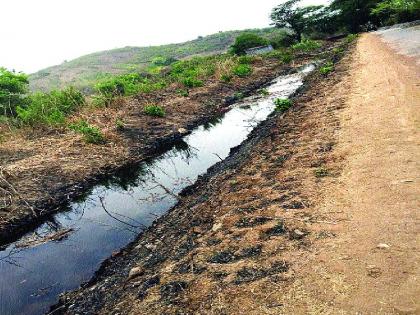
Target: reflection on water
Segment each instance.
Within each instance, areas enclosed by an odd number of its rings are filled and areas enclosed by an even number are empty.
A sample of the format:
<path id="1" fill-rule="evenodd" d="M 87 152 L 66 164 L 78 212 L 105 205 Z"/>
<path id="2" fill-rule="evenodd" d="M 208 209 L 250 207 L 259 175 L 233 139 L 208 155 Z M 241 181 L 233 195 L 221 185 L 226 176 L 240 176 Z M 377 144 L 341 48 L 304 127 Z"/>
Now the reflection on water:
<path id="1" fill-rule="evenodd" d="M 55 303 L 60 292 L 77 288 L 81 283 L 87 281 L 99 267 L 100 263 L 115 251 L 127 245 L 142 230 L 176 204 L 178 192 L 190 185 L 211 166 L 228 156 L 230 149 L 240 144 L 259 123 L 267 118 L 274 109 L 273 100 L 278 97 L 287 97 L 302 84 L 302 75 L 310 71 L 314 67 L 310 66 L 303 69 L 301 73 L 278 78 L 268 89 L 271 95 L 263 97 L 251 97 L 236 105 L 223 116 L 197 128 L 171 149 L 157 158 L 133 167 L 127 167 L 95 187 L 77 202 L 70 204 L 69 210 L 56 215 L 49 221 L 0 252 L 0 314 L 40 314 L 48 310 L 49 305 Z"/>

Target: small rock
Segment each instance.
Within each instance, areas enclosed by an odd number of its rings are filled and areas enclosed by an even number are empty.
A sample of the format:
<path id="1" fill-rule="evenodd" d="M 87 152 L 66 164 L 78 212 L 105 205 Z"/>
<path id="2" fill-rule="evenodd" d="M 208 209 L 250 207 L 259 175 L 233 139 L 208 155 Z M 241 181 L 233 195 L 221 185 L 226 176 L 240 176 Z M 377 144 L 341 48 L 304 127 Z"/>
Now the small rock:
<path id="1" fill-rule="evenodd" d="M 148 243 L 143 247 L 145 247 L 150 250 L 155 250 L 157 246 L 153 244 Z"/>
<path id="2" fill-rule="evenodd" d="M 196 226 L 194 227 L 193 227 L 192 231 L 194 232 L 192 233 L 201 234 L 204 232 L 202 228 L 197 226 Z"/>
<path id="3" fill-rule="evenodd" d="M 184 135 L 188 133 L 188 130 L 184 128 L 180 128 L 178 129 L 178 133 L 180 133 L 182 135 Z"/>
<path id="4" fill-rule="evenodd" d="M 128 280 L 129 280 L 142 275 L 144 274 L 144 268 L 140 267 L 135 267 L 131 269 L 128 276 Z"/>
<path id="5" fill-rule="evenodd" d="M 379 278 L 382 273 L 382 270 L 378 267 L 374 265 L 368 265 L 367 268 L 367 272 L 368 276 L 375 278 Z"/>
<path id="6" fill-rule="evenodd" d="M 220 230 L 223 226 L 223 224 L 221 223 L 217 223 L 213 225 L 212 230 L 214 232 L 216 232 Z"/>
<path id="7" fill-rule="evenodd" d="M 292 239 L 302 239 L 306 234 L 306 233 L 298 229 L 294 229 L 291 233 L 291 235 L 290 235 Z"/>
<path id="8" fill-rule="evenodd" d="M 390 247 L 389 245 L 384 243 L 381 243 L 377 245 L 377 248 L 380 249 L 389 249 Z"/>

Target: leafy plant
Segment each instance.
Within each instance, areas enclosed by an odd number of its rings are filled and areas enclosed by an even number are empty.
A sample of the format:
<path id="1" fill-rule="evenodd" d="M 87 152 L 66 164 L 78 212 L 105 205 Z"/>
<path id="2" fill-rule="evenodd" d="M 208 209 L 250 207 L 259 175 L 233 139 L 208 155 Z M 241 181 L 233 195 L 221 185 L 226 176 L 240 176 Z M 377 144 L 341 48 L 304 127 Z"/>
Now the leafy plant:
<path id="1" fill-rule="evenodd" d="M 289 99 L 287 99 L 277 98 L 274 102 L 277 111 L 283 112 L 290 108 L 293 104 L 291 100 Z"/>
<path id="2" fill-rule="evenodd" d="M 85 120 L 81 120 L 77 122 L 69 125 L 69 128 L 74 131 L 82 135 L 85 141 L 85 142 L 95 144 L 101 144 L 106 143 L 105 138 L 99 128 L 88 124 Z"/>
<path id="3" fill-rule="evenodd" d="M 12 71 L 9 71 L 4 68 L 0 68 L 0 115 L 11 116 L 16 116 L 16 108 L 20 105 L 24 105 L 25 101 L 25 95 L 28 91 L 28 85 L 29 83 L 27 75 L 20 73 L 16 73 Z"/>
<path id="4" fill-rule="evenodd" d="M 221 79 L 222 82 L 229 83 L 232 81 L 233 77 L 232 75 L 228 74 L 222 74 L 220 79 Z"/>
<path id="5" fill-rule="evenodd" d="M 81 92 L 72 87 L 66 89 L 61 91 L 53 91 L 49 93 L 43 93 L 39 92 L 33 94 L 28 97 L 27 105 L 23 106 L 18 106 L 16 109 L 18 119 L 25 124 L 34 126 L 35 125 L 45 125 L 52 126 L 64 124 L 65 118 L 85 104 L 85 99 Z"/>
<path id="6" fill-rule="evenodd" d="M 308 52 L 318 49 L 322 46 L 321 45 L 319 42 L 313 40 L 307 39 L 303 39 L 302 41 L 292 46 L 292 49 L 299 51 Z"/>
<path id="7" fill-rule="evenodd" d="M 246 55 L 238 57 L 238 63 L 241 64 L 253 64 L 251 63 L 255 62 L 256 58 L 255 56 L 249 56 Z"/>
<path id="8" fill-rule="evenodd" d="M 178 89 L 177 92 L 180 96 L 187 97 L 189 96 L 189 92 L 188 89 Z"/>
<path id="9" fill-rule="evenodd" d="M 349 34 L 348 36 L 347 34 L 346 40 L 349 44 L 350 43 L 354 41 L 358 38 L 358 34 Z"/>
<path id="10" fill-rule="evenodd" d="M 331 61 L 329 62 L 328 62 L 323 66 L 319 69 L 319 71 L 321 74 L 326 76 L 327 75 L 333 71 L 334 69 L 334 65 Z"/>
<path id="11" fill-rule="evenodd" d="M 329 173 L 328 170 L 322 167 L 318 168 L 314 171 L 315 176 L 319 178 L 322 177 L 328 176 Z"/>
<path id="12" fill-rule="evenodd" d="M 183 83 L 185 87 L 191 88 L 200 87 L 204 85 L 203 81 L 198 79 L 191 76 L 190 77 L 186 77 L 182 79 L 182 83 Z"/>
<path id="13" fill-rule="evenodd" d="M 147 105 L 144 107 L 144 111 L 147 115 L 157 117 L 164 117 L 165 115 L 165 110 L 161 107 L 157 105 Z"/>
<path id="14" fill-rule="evenodd" d="M 234 74 L 239 77 L 245 77 L 249 76 L 252 72 L 252 67 L 246 64 L 240 64 L 234 68 L 233 71 Z"/>
<path id="15" fill-rule="evenodd" d="M 265 88 L 262 89 L 258 92 L 263 96 L 268 96 L 270 94 L 269 91 Z"/>
<path id="16" fill-rule="evenodd" d="M 268 45 L 268 40 L 253 33 L 243 33 L 236 38 L 234 43 L 231 47 L 231 52 L 238 55 L 244 55 L 247 49 L 253 48 L 255 47 Z"/>
<path id="17" fill-rule="evenodd" d="M 123 130 L 125 126 L 125 125 L 124 121 L 118 118 L 115 121 L 115 126 L 117 130 Z"/>

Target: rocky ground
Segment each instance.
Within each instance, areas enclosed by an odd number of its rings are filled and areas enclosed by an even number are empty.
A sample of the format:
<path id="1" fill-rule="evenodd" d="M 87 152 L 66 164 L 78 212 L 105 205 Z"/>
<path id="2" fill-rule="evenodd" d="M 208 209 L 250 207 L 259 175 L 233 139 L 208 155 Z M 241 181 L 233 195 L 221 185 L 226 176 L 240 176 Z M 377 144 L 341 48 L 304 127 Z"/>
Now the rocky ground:
<path id="1" fill-rule="evenodd" d="M 416 60 L 398 55 L 376 35 L 366 34 L 361 37 L 353 51 L 335 65 L 335 71 L 326 78 L 317 73 L 307 77 L 306 88 L 295 96 L 294 105 L 288 112 L 274 116 L 257 129 L 228 159 L 212 168 L 196 185 L 185 191 L 179 204 L 128 247 L 105 262 L 92 281 L 79 290 L 65 295 L 51 313 L 82 314 L 419 314 L 419 303 L 417 229 L 420 189 L 419 96 Z"/>

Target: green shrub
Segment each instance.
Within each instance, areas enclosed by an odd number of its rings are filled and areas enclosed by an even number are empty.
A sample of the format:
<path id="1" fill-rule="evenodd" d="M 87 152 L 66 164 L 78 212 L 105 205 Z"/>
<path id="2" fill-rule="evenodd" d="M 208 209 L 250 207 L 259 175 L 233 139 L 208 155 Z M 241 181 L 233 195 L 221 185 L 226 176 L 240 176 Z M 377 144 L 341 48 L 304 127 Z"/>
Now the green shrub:
<path id="1" fill-rule="evenodd" d="M 245 77 L 249 76 L 252 72 L 252 67 L 246 64 L 240 64 L 234 68 L 233 71 L 234 74 L 239 77 Z"/>
<path id="2" fill-rule="evenodd" d="M 291 100 L 289 99 L 283 99 L 277 98 L 274 102 L 277 111 L 283 112 L 290 108 L 292 105 L 293 104 Z"/>
<path id="3" fill-rule="evenodd" d="M 33 94 L 28 97 L 28 101 L 26 106 L 18 106 L 16 110 L 18 119 L 24 124 L 31 125 L 47 125 L 51 126 L 63 124 L 65 121 L 66 116 L 72 113 L 85 104 L 85 99 L 81 92 L 72 87 L 66 89 L 61 91 L 53 91 L 49 93 L 43 93 L 39 92 Z"/>
<path id="4" fill-rule="evenodd" d="M 328 170 L 322 167 L 318 168 L 314 171 L 315 176 L 319 178 L 322 177 L 328 176 L 329 174 Z"/>
<path id="5" fill-rule="evenodd" d="M 183 82 L 184 86 L 190 88 L 199 87 L 203 86 L 203 81 L 198 79 L 191 76 L 192 77 L 186 77 L 182 79 L 182 84 Z"/>
<path id="6" fill-rule="evenodd" d="M 115 126 L 117 130 L 123 130 L 125 126 L 125 124 L 121 119 L 117 118 L 115 121 Z"/>
<path id="7" fill-rule="evenodd" d="M 229 83 L 232 81 L 233 77 L 232 75 L 228 74 L 222 74 L 220 79 L 222 82 Z"/>
<path id="8" fill-rule="evenodd" d="M 326 64 L 319 69 L 319 71 L 321 74 L 326 76 L 327 75 L 334 70 L 334 64 L 331 62 L 327 62 Z"/>
<path id="9" fill-rule="evenodd" d="M 238 55 L 243 55 L 247 49 L 253 48 L 255 47 L 268 45 L 268 40 L 257 35 L 252 33 L 243 33 L 236 38 L 234 43 L 231 47 L 231 52 Z"/>
<path id="10" fill-rule="evenodd" d="M 278 35 L 270 40 L 270 44 L 276 49 L 287 47 L 289 47 L 295 43 L 296 43 L 295 37 L 292 35 L 285 32 L 283 33 Z"/>
<path id="11" fill-rule="evenodd" d="M 238 63 L 241 64 L 253 64 L 251 63 L 255 62 L 256 58 L 253 56 L 248 56 L 244 55 L 246 56 L 240 56 L 238 59 Z"/>
<path id="12" fill-rule="evenodd" d="M 305 39 L 300 42 L 296 44 L 293 45 L 292 48 L 293 49 L 297 51 L 301 51 L 306 52 L 312 51 L 320 48 L 321 46 L 322 45 L 318 42 L 313 40 L 307 39 Z"/>
<path id="13" fill-rule="evenodd" d="M 165 115 L 165 110 L 161 107 L 157 105 L 147 105 L 144 107 L 144 111 L 147 115 L 157 117 L 164 117 Z"/>
<path id="14" fill-rule="evenodd" d="M 26 101 L 25 96 L 28 91 L 28 87 L 29 83 L 27 75 L 20 73 L 16 73 L 12 71 L 9 71 L 4 68 L 0 68 L 0 115 L 11 116 L 16 116 L 16 109 L 19 105 L 21 106 L 25 105 Z"/>
<path id="15" fill-rule="evenodd" d="M 264 96 L 268 96 L 270 94 L 269 91 L 265 88 L 264 88 L 259 91 L 260 95 Z"/>
<path id="16" fill-rule="evenodd" d="M 180 96 L 187 97 L 189 96 L 189 92 L 188 89 L 178 89 L 177 92 Z"/>
<path id="17" fill-rule="evenodd" d="M 347 35 L 347 36 L 345 40 L 346 40 L 346 42 L 350 43 L 357 39 L 358 38 L 358 34 L 351 34 Z"/>
<path id="18" fill-rule="evenodd" d="M 69 126 L 70 129 L 82 135 L 85 141 L 85 142 L 95 144 L 101 144 L 105 143 L 105 138 L 99 128 L 94 126 L 89 125 L 86 121 L 82 120 L 70 125 Z"/>
<path id="19" fill-rule="evenodd" d="M 269 53 L 268 53 L 265 55 L 267 58 L 280 60 L 281 62 L 286 63 L 286 64 L 291 62 L 293 60 L 293 56 L 290 52 L 277 50 Z"/>

